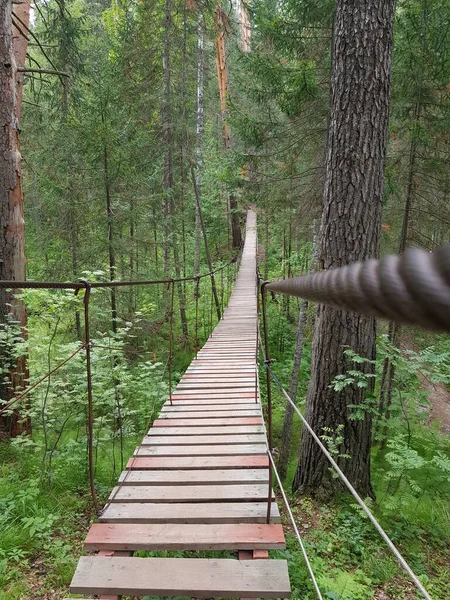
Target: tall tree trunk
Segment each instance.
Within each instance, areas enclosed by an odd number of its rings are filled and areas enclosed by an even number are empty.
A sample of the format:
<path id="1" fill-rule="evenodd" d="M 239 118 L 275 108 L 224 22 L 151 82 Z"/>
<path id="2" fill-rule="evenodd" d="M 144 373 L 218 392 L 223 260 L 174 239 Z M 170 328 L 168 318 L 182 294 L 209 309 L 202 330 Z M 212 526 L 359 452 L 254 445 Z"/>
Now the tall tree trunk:
<path id="1" fill-rule="evenodd" d="M 388 119 L 394 0 L 368 0 L 363 3 L 350 3 L 346 0 L 337 0 L 334 24 L 330 115 L 319 257 L 323 268 L 328 269 L 378 255 L 386 139 Z M 362 420 L 349 419 L 350 405 L 360 405 L 364 400 L 364 389 L 350 386 L 338 393 L 329 388 L 335 377 L 348 371 L 353 365 L 343 353 L 348 347 L 361 356 L 373 360 L 375 349 L 375 319 L 319 305 L 312 350 L 312 371 L 305 416 L 318 435 L 331 434 L 341 425 L 343 440 L 338 449 L 337 462 L 362 497 L 374 496 L 370 476 L 371 419 L 368 411 Z M 312 437 L 304 430 L 301 438 L 299 463 L 292 488 L 326 500 L 342 487 L 331 475 L 328 461 L 318 449 Z"/>
<path id="2" fill-rule="evenodd" d="M 116 276 L 116 262 L 114 246 L 114 231 L 113 226 L 114 216 L 112 207 L 111 190 L 111 184 L 109 170 L 109 156 L 105 129 L 104 133 L 105 137 L 103 148 L 103 160 L 104 178 L 106 205 L 107 225 L 108 256 L 109 264 L 109 277 L 110 281 L 114 280 Z M 112 286 L 110 290 L 111 304 L 111 324 L 113 333 L 117 334 L 117 303 L 116 288 Z M 105 116 L 102 109 L 101 118 L 102 122 L 105 128 Z"/>
<path id="3" fill-rule="evenodd" d="M 21 160 L 19 135 L 23 84 L 23 75 L 16 70 L 25 64 L 27 45 L 27 40 L 17 31 L 13 37 L 11 0 L 0 2 L 0 129 L 1 133 L 0 140 L 0 279 L 15 280 L 25 280 L 26 275 L 24 224 L 24 210 L 21 174 Z M 9 373 L 3 373 L 0 380 L 0 399 L 7 401 L 13 397 L 15 391 L 24 387 L 28 373 L 25 355 L 15 360 L 9 356 L 1 356 L 3 366 L 9 364 Z M 26 339 L 27 314 L 23 301 L 16 298 L 13 293 L 0 290 L 0 327 L 5 328 L 11 319 L 22 329 L 22 337 Z M 31 430 L 30 419 L 20 420 L 19 411 L 14 411 L 11 417 L 0 417 L 0 429 L 7 430 L 12 437 Z M 29 21 L 30 1 L 26 0 L 20 4 L 15 5 L 14 12 L 28 26 Z M 3 353 L 10 354 L 6 347 Z M 5 374 L 8 378 L 5 384 Z"/>
<path id="4" fill-rule="evenodd" d="M 201 245 L 201 233 L 200 208 L 202 197 L 202 179 L 204 166 L 203 159 L 203 143 L 204 121 L 204 19 L 201 12 L 198 17 L 198 23 L 197 28 L 198 32 L 197 43 L 197 80 L 196 103 L 196 182 L 197 192 L 200 202 L 195 202 L 195 226 L 194 249 L 194 272 L 197 276 L 200 271 Z"/>
<path id="5" fill-rule="evenodd" d="M 299 314 L 292 372 L 289 389 L 289 397 L 295 402 L 296 400 L 303 350 L 304 331 L 307 320 L 307 315 L 308 301 L 304 299 L 301 303 Z M 281 444 L 278 462 L 278 469 L 280 476 L 284 479 L 286 476 L 289 460 L 291 447 L 291 438 L 294 410 L 291 404 L 287 402 L 284 418 L 281 439 Z M 309 269 L 309 273 L 313 273 L 316 269 L 318 250 L 318 243 L 317 218 L 313 224 L 313 250 L 312 257 Z"/>
<path id="6" fill-rule="evenodd" d="M 170 53 L 171 13 L 171 0 L 165 0 L 164 5 L 164 29 L 163 52 L 163 71 L 164 85 L 162 109 L 162 138 L 164 149 L 163 184 L 163 193 L 164 237 L 163 260 L 164 276 L 168 278 L 170 271 L 170 211 L 171 199 L 170 197 L 173 192 L 173 173 L 172 154 L 171 147 L 172 143 L 171 134 L 171 114 L 170 110 L 171 92 Z"/>
<path id="7" fill-rule="evenodd" d="M 213 266 L 208 241 L 207 234 L 202 212 L 202 206 L 197 187 L 195 175 L 193 168 L 191 166 L 191 173 L 194 189 L 201 228 L 203 235 L 205 249 L 205 253 L 210 276 L 212 292 L 211 301 L 211 310 L 212 312 L 213 300 L 215 306 L 218 319 L 220 322 L 221 316 L 221 312 L 219 299 L 215 280 L 215 276 L 213 272 Z"/>
<path id="8" fill-rule="evenodd" d="M 225 47 L 226 24 L 227 20 L 221 7 L 219 2 L 216 8 L 216 35 L 215 39 L 216 49 L 216 58 L 222 122 L 222 134 L 224 147 L 227 152 L 231 147 L 231 138 L 230 129 L 227 120 L 227 114 L 229 87 L 229 78 Z M 231 191 L 228 195 L 228 203 L 231 223 L 232 243 L 233 248 L 239 248 L 242 243 L 242 237 L 239 220 L 238 204 L 236 198 Z"/>
<path id="9" fill-rule="evenodd" d="M 250 22 L 249 15 L 246 4 L 243 0 L 238 0 L 237 7 L 238 11 L 238 15 L 241 37 L 241 48 L 244 53 L 250 52 L 251 26 Z"/>
<path id="10" fill-rule="evenodd" d="M 163 114 L 163 135 L 165 150 L 165 155 L 163 185 L 165 200 L 165 258 L 166 278 L 170 271 L 169 263 L 170 251 L 170 245 L 172 245 L 173 251 L 175 275 L 177 279 L 181 279 L 181 273 L 177 237 L 175 214 L 173 163 L 173 146 L 171 104 L 170 44 L 171 26 L 171 0 L 165 0 L 164 48 L 163 57 L 164 87 Z M 178 282 L 176 286 L 183 337 L 186 343 L 188 339 L 188 329 L 183 286 Z M 169 226 L 172 230 L 170 235 Z"/>
<path id="11" fill-rule="evenodd" d="M 130 237 L 129 264 L 130 278 L 131 280 L 135 279 L 135 272 L 137 261 L 134 254 L 137 253 L 137 247 L 135 243 L 135 223 L 136 201 L 134 195 L 131 193 L 129 202 L 130 216 L 129 225 Z M 129 290 L 129 316 L 131 318 L 135 310 L 135 295 L 133 286 L 131 286 Z"/>

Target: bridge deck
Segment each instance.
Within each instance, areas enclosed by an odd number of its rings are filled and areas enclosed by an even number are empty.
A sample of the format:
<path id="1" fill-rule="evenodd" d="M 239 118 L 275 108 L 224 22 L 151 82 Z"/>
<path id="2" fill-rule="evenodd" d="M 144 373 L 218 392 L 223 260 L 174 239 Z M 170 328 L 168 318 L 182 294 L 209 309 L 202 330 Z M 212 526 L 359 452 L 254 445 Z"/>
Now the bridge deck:
<path id="1" fill-rule="evenodd" d="M 223 317 L 184 375 L 172 396 L 173 404 L 166 402 L 154 424 L 130 460 L 98 522 L 90 528 L 84 547 L 99 554 L 81 558 L 70 587 L 72 593 L 98 595 L 111 599 L 122 595 L 149 596 L 267 597 L 277 598 L 290 596 L 290 589 L 286 560 L 266 560 L 270 548 L 283 548 L 285 543 L 277 505 L 272 503 L 270 524 L 266 523 L 268 492 L 268 460 L 261 408 L 256 381 L 256 215 L 249 210 L 245 246 L 235 287 Z M 138 550 L 236 550 L 239 559 L 133 558 L 132 553 Z"/>

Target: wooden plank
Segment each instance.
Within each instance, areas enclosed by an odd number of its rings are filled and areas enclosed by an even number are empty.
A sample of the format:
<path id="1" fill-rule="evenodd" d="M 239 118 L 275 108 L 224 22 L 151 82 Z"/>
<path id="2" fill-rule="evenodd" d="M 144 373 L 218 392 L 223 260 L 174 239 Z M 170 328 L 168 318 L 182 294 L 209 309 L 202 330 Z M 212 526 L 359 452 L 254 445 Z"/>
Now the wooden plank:
<path id="1" fill-rule="evenodd" d="M 213 400 L 221 398 L 225 399 L 242 398 L 240 399 L 249 398 L 255 398 L 255 392 L 243 392 L 235 393 L 231 390 L 227 392 L 211 392 L 199 390 L 195 391 L 196 390 L 184 390 L 179 392 L 175 392 L 171 395 L 173 400 L 195 398 Z"/>
<path id="2" fill-rule="evenodd" d="M 99 522 L 142 523 L 247 523 L 265 523 L 267 516 L 267 502 L 249 502 L 245 503 L 233 502 L 223 502 L 219 503 L 110 503 L 99 518 Z M 277 523 L 282 522 L 277 504 L 273 503 L 271 507 L 271 523 Z"/>
<path id="3" fill-rule="evenodd" d="M 243 502 L 264 501 L 268 496 L 268 486 L 263 484 L 215 485 L 206 485 L 184 486 L 172 486 L 168 485 L 154 486 L 123 486 L 119 488 L 114 488 L 110 497 L 110 501 L 124 503 L 161 502 L 186 503 L 205 502 L 234 502 L 238 501 Z"/>
<path id="4" fill-rule="evenodd" d="M 260 407 L 255 407 L 257 408 L 242 410 L 234 410 L 226 409 L 219 411 L 182 411 L 170 412 L 164 411 L 159 414 L 159 419 L 195 419 L 197 420 L 222 418 L 220 419 L 229 418 L 235 418 L 258 417 L 261 415 L 261 411 Z"/>
<path id="5" fill-rule="evenodd" d="M 251 398 L 242 398 L 238 397 L 234 398 L 216 398 L 212 399 L 208 398 L 198 398 L 189 396 L 180 398 L 172 396 L 173 403 L 171 406 L 169 400 L 164 406 L 182 407 L 193 406 L 201 407 L 205 406 L 214 405 L 214 406 L 225 405 L 225 406 L 230 404 L 235 406 L 244 405 L 255 405 L 254 393 Z"/>
<path id="6" fill-rule="evenodd" d="M 260 560 L 240 561 L 232 559 L 166 558 L 131 558 L 84 556 L 80 560 L 70 586 L 71 593 L 82 594 L 107 594 L 147 596 L 221 597 L 226 598 L 235 598 L 244 595 L 254 598 L 282 598 L 290 596 L 290 589 L 287 562 L 283 560 Z"/>
<path id="7" fill-rule="evenodd" d="M 229 425 L 227 426 L 223 426 L 197 427 L 193 426 L 179 427 L 156 427 L 149 430 L 148 436 L 174 436 L 223 435 L 248 434 L 259 434 L 264 433 L 264 429 L 261 425 L 245 426 L 238 425 L 238 426 Z"/>
<path id="8" fill-rule="evenodd" d="M 211 435 L 197 436 L 193 435 L 169 436 L 157 436 L 155 435 L 143 437 L 142 446 L 152 446 L 156 445 L 161 446 L 175 446 L 179 445 L 184 446 L 188 445 L 203 446 L 227 444 L 249 444 L 256 443 L 263 444 L 267 442 L 264 434 L 246 434 L 244 435 Z"/>
<path id="9" fill-rule="evenodd" d="M 156 419 L 153 424 L 153 427 L 182 427 L 189 426 L 198 427 L 215 426 L 238 425 L 260 425 L 264 422 L 261 417 L 239 417 L 221 418 L 188 419 Z"/>
<path id="10" fill-rule="evenodd" d="M 231 401 L 226 404 L 222 404 L 188 405 L 189 406 L 181 405 L 172 405 L 168 402 L 161 408 L 161 413 L 197 412 L 205 412 L 236 411 L 261 410 L 256 402 L 248 402 L 244 404 L 236 404 Z"/>
<path id="11" fill-rule="evenodd" d="M 282 526 L 278 524 L 133 524 L 124 524 L 94 523 L 89 531 L 84 544 L 85 549 L 93 551 L 104 550 L 126 550 L 130 551 L 143 550 L 217 550 L 249 548 L 262 549 L 285 548 L 285 542 Z"/>
<path id="12" fill-rule="evenodd" d="M 264 455 L 267 451 L 267 446 L 265 442 L 258 444 L 252 444 L 198 445 L 186 445 L 188 446 L 181 445 L 173 446 L 169 445 L 149 446 L 141 446 L 137 448 L 134 454 L 137 456 L 179 456 L 183 457 L 188 456 L 230 456 L 253 455 Z"/>
<path id="13" fill-rule="evenodd" d="M 182 381 L 198 380 L 202 380 L 214 382 L 230 381 L 235 382 L 236 380 L 241 381 L 246 381 L 251 380 L 255 378 L 256 370 L 247 373 L 241 372 L 233 372 L 233 371 L 221 373 L 209 373 L 201 369 L 196 372 L 188 371 L 182 376 Z"/>
<path id="14" fill-rule="evenodd" d="M 197 470 L 141 471 L 123 471 L 119 478 L 120 485 L 164 485 L 162 484 L 176 485 L 223 484 L 268 483 L 269 479 L 269 473 L 268 469 L 249 469 L 207 470 Z"/>
<path id="15" fill-rule="evenodd" d="M 267 455 L 261 456 L 247 455 L 243 456 L 190 457 L 148 457 L 136 456 L 131 458 L 127 464 L 127 469 L 145 470 L 150 469 L 168 470 L 177 469 L 221 469 L 230 468 L 234 469 L 239 468 L 268 468 L 269 464 L 269 460 Z"/>

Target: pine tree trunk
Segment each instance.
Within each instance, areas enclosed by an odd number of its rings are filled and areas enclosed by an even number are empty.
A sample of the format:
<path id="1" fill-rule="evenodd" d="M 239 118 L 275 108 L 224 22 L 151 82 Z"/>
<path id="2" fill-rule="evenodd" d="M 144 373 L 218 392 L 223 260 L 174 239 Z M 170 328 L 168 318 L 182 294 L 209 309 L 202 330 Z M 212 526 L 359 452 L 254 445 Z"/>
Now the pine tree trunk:
<path id="1" fill-rule="evenodd" d="M 23 85 L 23 74 L 17 72 L 17 68 L 25 64 L 27 45 L 27 40 L 16 31 L 13 38 L 12 15 L 12 2 L 7 0 L 0 3 L 0 132 L 0 279 L 24 281 L 26 277 L 24 224 L 24 210 L 21 171 L 21 160 L 19 134 Z M 14 397 L 14 392 L 23 388 L 28 376 L 26 356 L 11 360 L 10 356 L 0 356 L 2 364 L 10 364 L 9 374 L 2 374 L 0 381 L 0 399 L 7 401 Z M 22 329 L 22 337 L 26 339 L 27 314 L 24 303 L 5 290 L 0 290 L 0 327 L 5 327 L 11 318 Z M 30 419 L 20 420 L 19 411 L 14 411 L 11 417 L 0 417 L 0 429 L 6 430 L 11 436 L 16 436 L 25 431 L 29 433 L 31 429 Z M 30 2 L 27 0 L 15 6 L 14 11 L 25 24 L 29 23 Z M 8 349 L 4 351 L 9 354 Z"/>
<path id="2" fill-rule="evenodd" d="M 216 36 L 215 40 L 216 46 L 216 59 L 218 78 L 222 124 L 222 132 L 224 148 L 227 152 L 231 147 L 231 138 L 230 129 L 227 120 L 228 97 L 229 91 L 229 79 L 225 48 L 226 18 L 219 3 L 216 8 Z M 240 248 L 242 243 L 242 237 L 239 220 L 239 214 L 237 200 L 233 193 L 230 192 L 228 196 L 228 204 L 231 224 L 232 242 L 233 248 Z"/>
<path id="3" fill-rule="evenodd" d="M 323 268 L 327 269 L 378 256 L 386 138 L 388 119 L 394 0 L 369 0 L 364 3 L 351 3 L 346 0 L 337 0 L 334 25 L 330 118 L 327 149 L 324 199 L 319 256 Z M 341 425 L 344 440 L 339 449 L 338 463 L 362 497 L 373 496 L 370 474 L 371 416 L 367 413 L 363 420 L 349 420 L 350 405 L 360 405 L 364 399 L 364 389 L 348 387 L 338 393 L 329 388 L 335 377 L 348 371 L 353 365 L 343 353 L 347 347 L 369 360 L 374 358 L 375 344 L 375 319 L 319 305 L 312 350 L 312 371 L 305 416 L 318 435 L 323 435 L 326 427 L 333 432 Z M 341 485 L 330 474 L 330 465 L 308 433 L 303 431 L 300 448 L 300 459 L 292 489 L 324 499 L 330 498 Z"/>
<path id="4" fill-rule="evenodd" d="M 181 275 L 175 215 L 174 188 L 173 163 L 173 146 L 171 104 L 170 42 L 171 28 L 171 0 L 165 0 L 164 50 L 163 57 L 164 90 L 163 111 L 163 136 L 165 151 L 163 186 L 165 198 L 165 260 L 166 278 L 170 272 L 170 245 L 173 249 L 174 267 L 176 279 L 180 279 Z M 183 288 L 181 282 L 176 285 L 183 337 L 186 343 L 188 336 L 188 329 Z"/>
<path id="5" fill-rule="evenodd" d="M 163 183 L 164 203 L 163 207 L 164 223 L 164 239 L 163 260 L 164 276 L 168 278 L 170 271 L 170 246 L 171 242 L 170 229 L 170 215 L 171 195 L 173 191 L 173 178 L 171 120 L 170 106 L 171 100 L 170 46 L 171 14 L 171 0 L 165 0 L 164 5 L 163 77 L 164 79 L 164 87 L 162 109 L 162 138 L 164 149 Z M 168 305 L 168 296 L 166 292 L 165 304 Z"/>
<path id="6" fill-rule="evenodd" d="M 200 202 L 195 202 L 195 225 L 194 248 L 194 272 L 197 276 L 200 271 L 201 245 L 201 225 L 199 209 L 202 197 L 202 178 L 204 166 L 203 159 L 203 143 L 204 121 L 204 21 L 203 16 L 200 12 L 198 19 L 197 58 L 197 84 L 196 117 L 196 182 L 197 192 Z"/>
<path id="7" fill-rule="evenodd" d="M 106 131 L 104 132 L 105 138 L 103 148 L 103 160 L 104 178 L 106 205 L 107 227 L 108 254 L 109 268 L 109 277 L 110 281 L 114 280 L 116 276 L 116 262 L 114 246 L 114 233 L 113 224 L 114 218 L 112 206 L 111 191 L 111 185 L 109 171 L 109 156 L 106 138 Z M 111 304 L 111 325 L 113 333 L 117 334 L 117 301 L 116 288 L 112 286 L 110 290 Z M 101 114 L 102 122 L 105 127 L 105 119 L 103 110 Z"/>

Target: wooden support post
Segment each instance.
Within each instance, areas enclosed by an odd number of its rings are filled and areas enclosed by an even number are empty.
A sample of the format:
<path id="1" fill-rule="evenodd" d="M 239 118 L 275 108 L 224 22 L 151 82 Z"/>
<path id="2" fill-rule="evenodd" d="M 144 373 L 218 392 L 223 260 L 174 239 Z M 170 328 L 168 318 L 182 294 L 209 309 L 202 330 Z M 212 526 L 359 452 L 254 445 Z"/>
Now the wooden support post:
<path id="1" fill-rule="evenodd" d="M 268 550 L 262 549 L 257 550 L 244 550 L 238 552 L 238 559 L 241 560 L 264 559 L 268 559 Z M 240 600 L 254 600 L 254 599 L 242 597 Z"/>
<path id="2" fill-rule="evenodd" d="M 118 557 L 129 557 L 133 555 L 133 552 L 127 551 L 118 551 L 102 550 L 97 553 L 98 556 L 109 557 L 115 556 Z M 99 595 L 100 600 L 121 600 L 123 596 L 109 595 Z"/>

